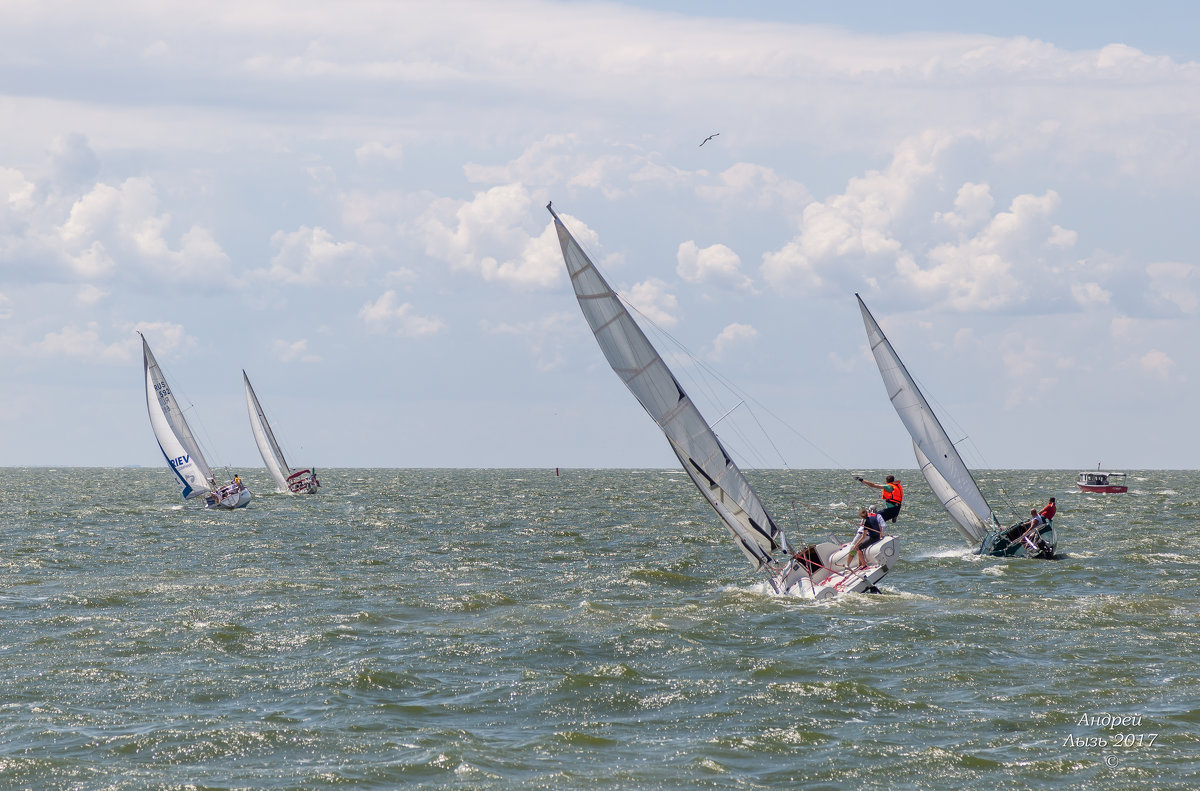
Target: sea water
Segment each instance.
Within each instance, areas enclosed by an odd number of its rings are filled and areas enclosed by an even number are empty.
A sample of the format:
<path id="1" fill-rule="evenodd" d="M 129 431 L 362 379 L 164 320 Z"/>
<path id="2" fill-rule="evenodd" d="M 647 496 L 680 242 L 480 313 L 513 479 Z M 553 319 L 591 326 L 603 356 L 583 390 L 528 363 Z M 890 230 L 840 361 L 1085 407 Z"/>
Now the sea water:
<path id="1" fill-rule="evenodd" d="M 1128 495 L 1077 493 L 1073 471 L 1003 471 L 979 476 L 994 506 L 1012 519 L 1056 496 L 1060 560 L 1046 561 L 973 557 L 914 471 L 895 471 L 908 486 L 899 524 L 902 557 L 874 595 L 853 595 L 822 603 L 771 596 L 682 472 L 658 470 L 321 470 L 322 489 L 314 497 L 273 494 L 265 474 L 239 470 L 257 496 L 247 509 L 228 513 L 181 501 L 166 469 L 3 469 L 0 473 L 0 789 L 265 789 L 392 788 L 504 789 L 1187 788 L 1200 783 L 1200 540 L 1196 515 L 1200 472 L 1131 472 Z M 797 544 L 851 534 L 857 508 L 878 496 L 841 471 L 792 470 L 749 473 L 770 511 Z"/>

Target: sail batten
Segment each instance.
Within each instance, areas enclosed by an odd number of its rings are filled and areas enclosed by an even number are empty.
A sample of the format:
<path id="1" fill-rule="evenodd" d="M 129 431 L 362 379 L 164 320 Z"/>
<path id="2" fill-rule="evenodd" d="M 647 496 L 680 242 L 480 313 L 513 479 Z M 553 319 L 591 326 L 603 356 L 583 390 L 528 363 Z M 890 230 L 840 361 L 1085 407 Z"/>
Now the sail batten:
<path id="1" fill-rule="evenodd" d="M 755 568 L 762 568 L 786 539 L 741 471 L 737 468 L 712 430 L 632 316 L 557 215 L 550 209 L 571 283 L 581 309 L 606 360 L 664 434 L 684 470 L 725 525 L 739 548 Z"/>
<path id="2" fill-rule="evenodd" d="M 914 451 L 923 475 L 963 535 L 978 542 L 988 531 L 987 526 L 993 519 L 991 509 L 960 455 L 910 374 L 861 298 L 856 295 L 866 330 L 869 344 L 893 406 L 912 439 Z"/>

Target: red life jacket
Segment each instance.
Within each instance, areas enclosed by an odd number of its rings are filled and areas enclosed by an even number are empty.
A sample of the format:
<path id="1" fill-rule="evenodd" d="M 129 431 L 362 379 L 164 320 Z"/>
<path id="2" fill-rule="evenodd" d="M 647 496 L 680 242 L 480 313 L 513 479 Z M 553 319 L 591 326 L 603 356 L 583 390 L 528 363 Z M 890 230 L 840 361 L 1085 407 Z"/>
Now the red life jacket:
<path id="1" fill-rule="evenodd" d="M 902 485 L 898 482 L 893 482 L 889 485 L 894 488 L 890 492 L 885 489 L 882 490 L 882 499 L 892 505 L 902 505 L 903 495 Z"/>

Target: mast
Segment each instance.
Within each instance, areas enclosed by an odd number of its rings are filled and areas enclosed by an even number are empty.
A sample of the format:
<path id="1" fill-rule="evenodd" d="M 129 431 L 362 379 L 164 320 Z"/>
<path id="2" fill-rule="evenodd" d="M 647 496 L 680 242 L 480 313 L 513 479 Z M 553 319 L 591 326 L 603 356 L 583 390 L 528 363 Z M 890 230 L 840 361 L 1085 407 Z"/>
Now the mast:
<path id="1" fill-rule="evenodd" d="M 773 562 L 773 554 L 779 547 L 788 548 L 785 535 L 766 511 L 760 499 L 648 339 L 556 213 L 548 203 L 570 279 L 579 304 L 608 363 L 663 432 L 684 470 L 727 528 L 739 548 L 757 570 Z"/>

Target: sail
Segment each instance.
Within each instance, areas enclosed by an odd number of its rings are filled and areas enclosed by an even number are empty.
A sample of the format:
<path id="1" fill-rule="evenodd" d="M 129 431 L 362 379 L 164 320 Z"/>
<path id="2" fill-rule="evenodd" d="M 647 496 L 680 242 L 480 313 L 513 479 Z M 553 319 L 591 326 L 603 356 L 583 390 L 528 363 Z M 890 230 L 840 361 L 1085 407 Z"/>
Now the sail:
<path id="1" fill-rule="evenodd" d="M 993 520 L 991 509 L 956 449 L 914 381 L 861 298 L 856 294 L 864 322 L 869 343 L 892 404 L 912 439 L 923 474 L 943 504 L 954 501 L 949 495 L 954 495 L 962 505 L 946 506 L 960 530 L 969 529 L 973 538 L 978 525 L 990 525 Z M 973 513 L 972 528 L 964 528 L 955 510 L 960 514 L 964 510 Z"/>
<path id="2" fill-rule="evenodd" d="M 289 491 L 287 479 L 291 471 L 277 442 L 245 371 L 243 370 L 245 393 L 253 435 L 265 465 L 281 491 Z"/>
<path id="3" fill-rule="evenodd" d="M 142 335 L 148 412 L 154 433 L 169 466 L 178 479 L 185 499 L 211 491 L 209 482 L 212 478 L 212 474 L 175 398 L 172 393 L 144 337 Z"/>
<path id="4" fill-rule="evenodd" d="M 751 486 L 633 318 L 550 206 L 567 269 L 581 309 L 610 365 L 664 433 L 684 469 L 724 523 L 738 546 L 758 570 L 786 540 Z"/>
<path id="5" fill-rule="evenodd" d="M 978 545 L 988 533 L 990 526 L 977 515 L 954 490 L 914 441 L 913 448 L 920 469 L 934 494 L 938 498 L 959 531 L 969 542 Z"/>

